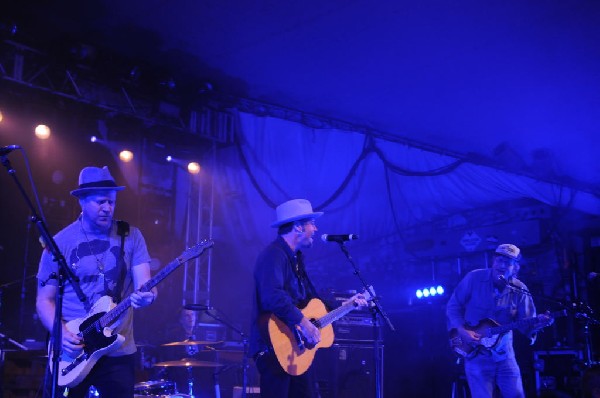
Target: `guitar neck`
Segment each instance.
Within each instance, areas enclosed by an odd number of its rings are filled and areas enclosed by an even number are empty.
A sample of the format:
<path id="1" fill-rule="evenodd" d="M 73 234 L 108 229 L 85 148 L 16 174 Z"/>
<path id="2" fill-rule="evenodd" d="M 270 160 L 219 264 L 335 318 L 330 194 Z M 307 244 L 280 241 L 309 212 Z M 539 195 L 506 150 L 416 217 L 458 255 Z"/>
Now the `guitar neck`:
<path id="1" fill-rule="evenodd" d="M 185 261 L 179 258 L 177 258 L 162 269 L 153 277 L 141 286 L 139 290 L 141 292 L 147 292 L 157 285 Z M 130 307 L 131 303 L 130 296 L 122 301 L 110 311 L 100 318 L 99 320 L 101 327 L 106 327 L 119 317 L 122 313 Z"/>
<path id="2" fill-rule="evenodd" d="M 536 317 L 524 319 L 517 321 L 508 324 L 490 328 L 490 334 L 493 335 L 501 334 L 511 330 L 516 329 L 523 327 L 528 327 L 532 325 L 538 320 Z M 560 310 L 549 314 L 553 318 L 561 317 L 566 315 L 566 310 Z"/>
<path id="3" fill-rule="evenodd" d="M 529 319 L 524 319 L 507 324 L 495 327 L 491 327 L 489 330 L 489 335 L 495 335 L 502 334 L 511 330 L 529 326 L 529 325 L 534 323 L 536 319 L 534 318 L 527 318 Z"/>
<path id="4" fill-rule="evenodd" d="M 317 320 L 318 327 L 322 328 L 334 322 L 351 311 L 356 308 L 356 304 L 353 302 L 349 302 L 335 309 Z"/>

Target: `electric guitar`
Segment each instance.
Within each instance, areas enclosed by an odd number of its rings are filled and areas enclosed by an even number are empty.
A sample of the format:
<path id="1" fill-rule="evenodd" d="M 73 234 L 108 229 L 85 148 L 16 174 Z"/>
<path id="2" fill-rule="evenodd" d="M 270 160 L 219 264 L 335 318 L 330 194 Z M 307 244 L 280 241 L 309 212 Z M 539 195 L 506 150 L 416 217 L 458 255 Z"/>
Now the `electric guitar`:
<path id="1" fill-rule="evenodd" d="M 304 316 L 310 319 L 315 326 L 320 329 L 321 341 L 315 345 L 308 345 L 298 326 L 292 329 L 274 315 L 267 315 L 262 319 L 263 331 L 267 334 L 279 363 L 286 373 L 295 376 L 300 375 L 306 372 L 313 362 L 317 349 L 330 347 L 333 343 L 334 333 L 332 323 L 356 308 L 357 304 L 353 302 L 347 303 L 328 313 L 326 308 L 322 301 L 316 298 L 311 300 L 301 311 Z"/>
<path id="2" fill-rule="evenodd" d="M 109 326 L 119 318 L 121 314 L 131 306 L 130 295 L 116 306 L 110 296 L 104 296 L 95 302 L 90 311 L 85 317 L 72 320 L 66 323 L 66 328 L 84 339 L 84 347 L 81 353 L 76 357 L 72 357 L 62 351 L 59 361 L 58 385 L 62 387 L 73 387 L 79 384 L 87 375 L 95 364 L 101 357 L 117 350 L 125 342 L 125 337 L 113 331 Z M 214 245 L 213 240 L 205 240 L 186 250 L 178 257 L 167 265 L 154 276 L 140 287 L 139 292 L 148 292 L 177 268 L 186 262 L 199 256 L 207 249 Z M 51 347 L 49 347 L 49 362 L 53 362 L 53 355 Z"/>
<path id="3" fill-rule="evenodd" d="M 513 329 L 533 327 L 539 321 L 536 317 L 532 317 L 502 325 L 491 319 L 487 318 L 480 320 L 476 326 L 465 325 L 465 329 L 475 332 L 481 336 L 480 340 L 471 344 L 463 341 L 460 337 L 456 328 L 450 329 L 450 344 L 452 349 L 461 356 L 467 358 L 471 358 L 475 356 L 481 348 L 492 348 L 498 343 L 503 334 Z M 566 309 L 547 314 L 551 317 L 547 322 L 539 324 L 537 328 L 539 330 L 552 324 L 554 318 L 562 317 L 567 315 Z"/>

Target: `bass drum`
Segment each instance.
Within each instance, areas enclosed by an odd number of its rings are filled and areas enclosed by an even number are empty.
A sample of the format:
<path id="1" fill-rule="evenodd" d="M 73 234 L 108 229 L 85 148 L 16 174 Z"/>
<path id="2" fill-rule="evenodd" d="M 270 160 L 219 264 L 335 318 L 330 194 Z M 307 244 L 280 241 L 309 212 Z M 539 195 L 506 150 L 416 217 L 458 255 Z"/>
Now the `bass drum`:
<path id="1" fill-rule="evenodd" d="M 135 384 L 134 389 L 134 393 L 136 398 L 141 397 L 171 396 L 172 394 L 176 394 L 176 386 L 173 381 L 161 379 L 162 380 L 154 380 L 142 382 Z"/>

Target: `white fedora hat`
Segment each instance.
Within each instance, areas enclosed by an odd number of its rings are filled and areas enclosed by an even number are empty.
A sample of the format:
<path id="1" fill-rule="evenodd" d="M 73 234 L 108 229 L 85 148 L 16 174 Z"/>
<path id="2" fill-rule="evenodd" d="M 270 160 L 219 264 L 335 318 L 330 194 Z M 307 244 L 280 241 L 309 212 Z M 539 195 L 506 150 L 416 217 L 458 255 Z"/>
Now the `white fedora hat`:
<path id="1" fill-rule="evenodd" d="M 271 227 L 278 227 L 284 224 L 302 219 L 315 218 L 320 217 L 324 212 L 313 212 L 311 203 L 305 199 L 293 199 L 279 205 L 276 209 L 277 221 L 271 224 Z"/>

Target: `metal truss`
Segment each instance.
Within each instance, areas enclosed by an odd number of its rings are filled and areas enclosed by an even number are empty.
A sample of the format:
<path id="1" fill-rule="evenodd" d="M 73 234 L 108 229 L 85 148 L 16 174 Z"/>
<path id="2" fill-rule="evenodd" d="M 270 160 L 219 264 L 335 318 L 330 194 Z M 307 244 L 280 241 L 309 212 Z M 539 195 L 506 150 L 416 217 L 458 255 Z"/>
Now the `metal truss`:
<path id="1" fill-rule="evenodd" d="M 186 106 L 186 109 L 176 100 L 145 94 L 142 89 L 126 77 L 106 77 L 99 71 L 83 64 L 56 59 L 50 54 L 10 40 L 4 40 L 0 47 L 0 78 L 15 90 L 19 88 L 40 91 L 75 102 L 89 105 L 108 112 L 137 119 L 150 126 L 160 126 L 220 143 L 232 143 L 234 135 L 234 116 L 231 110 L 221 109 L 217 103 L 201 103 L 195 106 Z"/>

